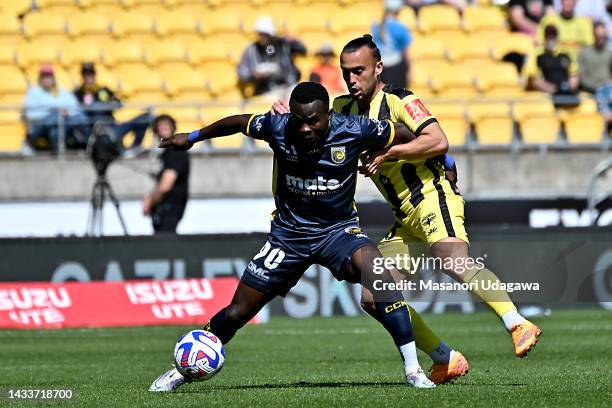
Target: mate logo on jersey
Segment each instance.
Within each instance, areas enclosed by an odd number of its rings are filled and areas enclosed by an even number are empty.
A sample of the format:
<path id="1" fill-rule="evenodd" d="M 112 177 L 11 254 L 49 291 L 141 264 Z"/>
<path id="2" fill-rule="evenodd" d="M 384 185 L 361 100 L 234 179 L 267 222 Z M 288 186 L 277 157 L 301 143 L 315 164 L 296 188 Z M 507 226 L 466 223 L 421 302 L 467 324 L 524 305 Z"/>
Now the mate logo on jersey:
<path id="1" fill-rule="evenodd" d="M 405 109 L 413 120 L 417 123 L 421 121 L 425 118 L 432 115 L 431 114 L 419 99 L 414 99 L 405 105 Z"/>
<path id="2" fill-rule="evenodd" d="M 337 146 L 335 147 L 331 147 L 331 158 L 333 163 L 340 164 L 344 162 L 346 158 L 346 151 L 345 146 Z"/>
<path id="3" fill-rule="evenodd" d="M 333 194 L 344 185 L 351 180 L 354 174 L 350 174 L 344 181 L 340 182 L 339 180 L 331 178 L 327 180 L 324 176 L 319 176 L 315 178 L 303 178 L 294 176 L 287 174 L 286 177 L 286 182 L 288 190 L 293 193 L 308 195 L 322 195 Z"/>

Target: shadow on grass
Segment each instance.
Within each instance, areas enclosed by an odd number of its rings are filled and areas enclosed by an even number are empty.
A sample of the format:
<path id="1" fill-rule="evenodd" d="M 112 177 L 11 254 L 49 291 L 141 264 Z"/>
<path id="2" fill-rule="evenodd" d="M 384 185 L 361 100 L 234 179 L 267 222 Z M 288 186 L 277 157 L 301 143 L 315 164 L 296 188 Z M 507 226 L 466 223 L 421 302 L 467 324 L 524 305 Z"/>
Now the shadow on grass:
<path id="1" fill-rule="evenodd" d="M 208 386 L 193 388 L 181 389 L 178 393 L 204 393 L 212 391 L 243 390 L 272 389 L 289 389 L 312 388 L 347 388 L 366 387 L 370 386 L 377 387 L 407 387 L 405 382 L 305 382 L 301 381 L 292 383 L 268 384 L 232 385 L 223 386 L 223 385 Z M 480 383 L 458 382 L 445 385 L 441 387 L 456 386 L 472 386 L 518 387 L 526 386 L 528 384 L 518 383 Z"/>

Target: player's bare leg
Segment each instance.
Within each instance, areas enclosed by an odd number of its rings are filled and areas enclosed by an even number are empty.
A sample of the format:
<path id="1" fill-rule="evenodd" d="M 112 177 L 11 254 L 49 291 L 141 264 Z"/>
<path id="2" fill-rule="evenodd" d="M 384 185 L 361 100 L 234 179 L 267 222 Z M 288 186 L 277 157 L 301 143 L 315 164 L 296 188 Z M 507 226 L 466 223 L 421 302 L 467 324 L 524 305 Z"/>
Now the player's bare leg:
<path id="1" fill-rule="evenodd" d="M 496 314 L 501 318 L 506 328 L 510 332 L 514 345 L 516 357 L 524 357 L 535 346 L 541 333 L 540 328 L 519 314 L 516 307 L 506 292 L 502 290 L 484 290 L 482 284 L 478 284 L 478 289 L 472 291 L 491 307 Z M 432 244 L 431 250 L 433 255 L 442 259 L 444 265 L 454 265 L 451 269 L 444 270 L 445 274 L 460 282 L 470 283 L 479 282 L 499 282 L 499 278 L 489 269 L 476 267 L 469 269 L 465 268 L 466 263 L 464 261 L 468 256 L 469 245 L 462 240 L 454 237 L 449 237 Z"/>
<path id="2" fill-rule="evenodd" d="M 374 274 L 374 259 L 382 257 L 380 252 L 374 245 L 366 245 L 359 249 L 352 255 L 348 273 L 347 280 L 354 283 L 361 283 L 372 295 L 372 303 L 376 319 L 382 324 L 392 337 L 403 359 L 407 382 L 411 386 L 419 388 L 431 388 L 435 386 L 425 375 L 418 362 L 415 343 L 410 316 L 407 305 L 400 291 L 394 290 L 376 290 L 375 282 L 387 284 L 396 282 L 389 271 L 385 269 L 379 274 Z"/>
<path id="3" fill-rule="evenodd" d="M 409 312 L 417 347 L 426 353 L 431 357 L 433 364 L 429 370 L 429 377 L 431 381 L 437 384 L 444 384 L 467 374 L 469 370 L 469 365 L 466 358 L 458 351 L 451 348 L 437 336 L 427 324 L 423 320 L 417 311 L 408 305 Z M 362 287 L 361 300 L 361 305 L 364 311 L 377 320 L 378 317 L 374 303 L 372 292 L 364 287 Z M 406 279 L 406 275 L 394 268 L 391 273 L 396 282 Z"/>
<path id="4" fill-rule="evenodd" d="M 267 294 L 263 293 L 240 282 L 229 305 L 221 310 L 204 326 L 204 330 L 214 333 L 224 345 L 229 342 L 240 328 L 241 328 L 257 314 L 275 295 Z M 191 381 L 180 374 L 177 369 L 173 367 L 155 380 L 150 387 L 148 391 L 161 392 L 172 392 L 182 385 Z"/>

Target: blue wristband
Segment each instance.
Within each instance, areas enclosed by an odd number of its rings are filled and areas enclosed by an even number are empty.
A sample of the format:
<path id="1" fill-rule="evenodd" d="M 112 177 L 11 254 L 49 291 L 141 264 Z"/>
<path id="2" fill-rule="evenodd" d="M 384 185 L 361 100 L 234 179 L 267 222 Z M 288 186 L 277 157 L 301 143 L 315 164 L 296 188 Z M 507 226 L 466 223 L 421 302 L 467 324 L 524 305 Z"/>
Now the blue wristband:
<path id="1" fill-rule="evenodd" d="M 447 154 L 445 156 L 445 167 L 448 169 L 452 169 L 455 165 L 455 161 L 453 157 L 451 155 Z"/>
<path id="2" fill-rule="evenodd" d="M 188 139 L 189 142 L 193 144 L 194 143 L 198 141 L 200 130 L 199 129 L 194 131 L 193 131 L 189 134 Z"/>

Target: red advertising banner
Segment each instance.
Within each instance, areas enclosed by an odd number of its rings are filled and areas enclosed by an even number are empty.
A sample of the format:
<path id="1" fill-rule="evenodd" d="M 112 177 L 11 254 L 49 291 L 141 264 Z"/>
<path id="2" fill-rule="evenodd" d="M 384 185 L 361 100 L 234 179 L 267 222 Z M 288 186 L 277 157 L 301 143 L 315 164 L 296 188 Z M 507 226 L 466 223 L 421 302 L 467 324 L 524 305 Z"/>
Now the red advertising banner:
<path id="1" fill-rule="evenodd" d="M 238 283 L 237 278 L 232 278 L 130 281 L 78 283 L 74 282 L 57 284 L 22 282 L 0 283 L 0 328 L 22 329 L 127 326 L 162 325 L 171 324 L 202 325 L 220 309 L 229 303 Z"/>

